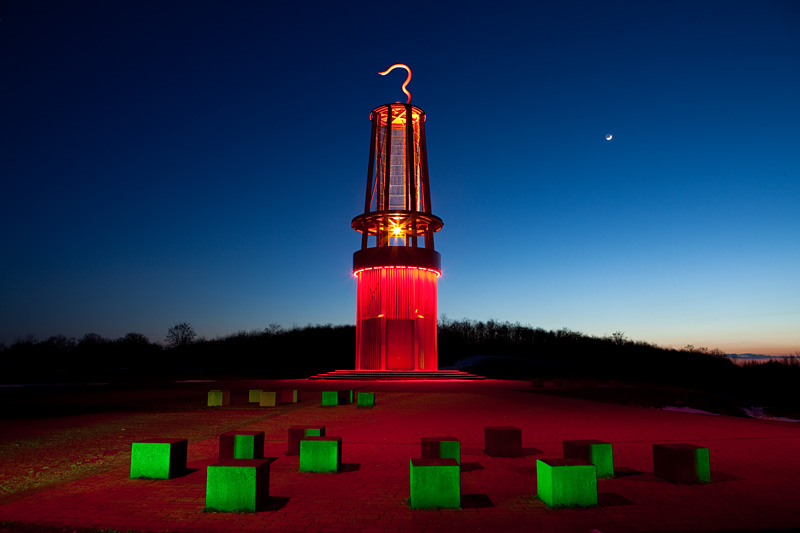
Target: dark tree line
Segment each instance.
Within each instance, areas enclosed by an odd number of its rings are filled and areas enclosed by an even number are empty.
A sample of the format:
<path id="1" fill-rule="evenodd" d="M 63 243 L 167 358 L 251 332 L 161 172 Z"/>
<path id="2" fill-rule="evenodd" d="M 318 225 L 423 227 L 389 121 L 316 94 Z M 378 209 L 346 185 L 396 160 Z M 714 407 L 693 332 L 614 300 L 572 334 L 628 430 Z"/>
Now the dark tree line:
<path id="1" fill-rule="evenodd" d="M 798 404 L 795 388 L 800 379 L 800 362 L 737 365 L 718 350 L 691 346 L 678 350 L 629 339 L 619 331 L 604 337 L 591 336 L 567 329 L 546 330 L 516 323 L 494 321 L 450 320 L 443 318 L 438 326 L 439 367 L 474 361 L 465 369 L 488 377 L 516 379 L 549 378 L 599 379 L 676 385 L 728 396 L 743 405 Z M 163 346 L 138 333 L 130 333 L 116 340 L 107 339 L 91 332 L 78 340 L 58 335 L 39 341 L 32 337 L 19 339 L 10 346 L 0 345 L 3 373 L 0 380 L 5 383 L 128 381 L 206 377 L 239 376 L 257 379 L 305 377 L 330 370 L 354 368 L 355 326 L 311 325 L 286 329 L 273 324 L 261 330 L 243 331 L 210 340 L 199 338 L 187 322 L 169 329 Z"/>
<path id="2" fill-rule="evenodd" d="M 107 339 L 95 333 L 89 333 L 78 339 L 57 335 L 38 342 L 33 336 L 19 339 L 7 347 L 0 343 L 0 359 L 2 363 L 1 383 L 20 383 L 134 381 L 231 375 L 251 377 L 257 379 L 305 377 L 337 368 L 352 368 L 354 360 L 355 326 L 311 325 L 285 330 L 273 324 L 262 330 L 243 331 L 211 340 L 198 337 L 189 323 L 179 323 L 168 330 L 163 346 L 138 333 L 130 333 L 116 340 Z"/>
<path id="3" fill-rule="evenodd" d="M 231 375 L 246 376 L 258 379 L 279 378 L 302 378 L 331 370 L 353 368 L 355 353 L 355 326 L 310 325 L 285 329 L 273 324 L 262 330 L 242 331 L 211 340 L 202 339 L 177 350 L 191 371 L 197 374 L 220 372 Z"/>
<path id="4" fill-rule="evenodd" d="M 679 386 L 710 392 L 729 398 L 742 406 L 757 405 L 777 405 L 800 408 L 800 398 L 795 391 L 800 379 L 800 358 L 791 358 L 784 361 L 737 364 L 725 356 L 720 350 L 689 345 L 681 349 L 664 348 L 650 343 L 627 339 L 621 331 L 605 337 L 590 336 L 567 329 L 546 330 L 509 322 L 461 320 L 455 321 L 442 319 L 439 326 L 439 348 L 440 366 L 447 366 L 471 357 L 477 360 L 467 369 L 479 374 L 500 378 L 521 379 L 529 377 L 613 380 Z M 474 356 L 492 356 L 484 358 Z"/>
<path id="5" fill-rule="evenodd" d="M 53 382 L 84 382 L 103 381 L 147 371 L 161 355 L 163 350 L 161 345 L 153 343 L 143 334 L 133 332 L 114 340 L 105 338 L 95 333 L 88 333 L 79 339 L 57 335 L 38 342 L 32 335 L 18 340 L 8 347 L 0 345 L 3 372 L 2 381 L 6 383 L 12 382 L 38 383 Z"/>
<path id="6" fill-rule="evenodd" d="M 443 319 L 439 328 L 440 365 L 450 365 L 466 357 L 482 355 L 505 356 L 501 359 L 489 359 L 474 368 L 504 377 L 523 376 L 570 376 L 580 378 L 613 379 L 628 379 L 671 383 L 696 387 L 727 380 L 740 369 L 718 350 L 689 346 L 680 350 L 663 348 L 653 344 L 627 339 L 621 331 L 605 337 L 591 336 L 567 329 L 547 330 L 508 322 L 460 320 L 452 321 Z"/>

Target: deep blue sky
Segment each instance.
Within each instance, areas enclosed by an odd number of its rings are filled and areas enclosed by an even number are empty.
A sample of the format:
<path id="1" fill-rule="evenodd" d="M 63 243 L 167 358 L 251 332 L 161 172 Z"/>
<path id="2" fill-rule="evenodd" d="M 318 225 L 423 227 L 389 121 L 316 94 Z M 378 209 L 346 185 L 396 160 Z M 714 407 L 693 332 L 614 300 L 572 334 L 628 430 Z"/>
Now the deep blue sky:
<path id="1" fill-rule="evenodd" d="M 495 319 L 602 336 L 621 330 L 630 338 L 676 347 L 692 344 L 731 352 L 790 353 L 800 349 L 800 3 L 793 1 L 404 2 L 104 1 L 51 2 L 8 0 L 0 6 L 0 170 L 2 177 L 0 340 L 8 344 L 26 334 L 80 336 L 91 331 L 113 339 L 133 331 L 161 342 L 170 326 L 186 320 L 206 338 L 265 326 L 355 323 L 355 282 L 349 267 L 361 240 L 349 223 L 363 208 L 371 109 L 406 97 L 399 90 L 406 73 L 376 74 L 398 61 L 411 65 L 413 103 L 426 110 L 432 209 L 446 223 L 435 239 L 445 270 L 439 281 L 439 312 L 450 318 Z"/>

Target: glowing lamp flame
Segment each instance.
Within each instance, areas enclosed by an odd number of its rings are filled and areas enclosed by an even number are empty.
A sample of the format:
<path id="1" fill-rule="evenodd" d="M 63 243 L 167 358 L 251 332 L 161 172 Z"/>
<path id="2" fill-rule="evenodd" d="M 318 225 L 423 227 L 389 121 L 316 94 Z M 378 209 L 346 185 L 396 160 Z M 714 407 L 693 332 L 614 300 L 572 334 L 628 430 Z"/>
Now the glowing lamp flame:
<path id="1" fill-rule="evenodd" d="M 389 228 L 391 238 L 401 238 L 405 236 L 404 226 L 396 221 L 394 220 L 390 220 L 390 230 Z"/>
<path id="2" fill-rule="evenodd" d="M 407 103 L 410 104 L 411 100 L 411 96 L 410 92 L 406 88 L 410 81 L 412 76 L 411 69 L 407 65 L 403 64 L 394 64 L 386 70 L 378 74 L 384 76 L 396 68 L 402 68 L 407 69 L 408 75 L 405 81 L 402 86 L 402 90 L 408 97 Z"/>

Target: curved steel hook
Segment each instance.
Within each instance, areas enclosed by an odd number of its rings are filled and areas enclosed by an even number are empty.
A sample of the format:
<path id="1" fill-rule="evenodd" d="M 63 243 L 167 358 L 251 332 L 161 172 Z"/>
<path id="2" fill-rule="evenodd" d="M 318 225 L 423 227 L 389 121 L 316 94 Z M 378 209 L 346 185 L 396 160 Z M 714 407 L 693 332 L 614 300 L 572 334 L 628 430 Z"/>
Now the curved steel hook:
<path id="1" fill-rule="evenodd" d="M 411 96 L 410 92 L 406 88 L 410 81 L 412 76 L 411 69 L 407 65 L 403 64 L 394 64 L 386 70 L 378 74 L 384 76 L 396 68 L 403 68 L 407 70 L 408 75 L 405 81 L 402 86 L 402 90 L 408 97 L 407 103 L 410 104 L 411 100 Z"/>

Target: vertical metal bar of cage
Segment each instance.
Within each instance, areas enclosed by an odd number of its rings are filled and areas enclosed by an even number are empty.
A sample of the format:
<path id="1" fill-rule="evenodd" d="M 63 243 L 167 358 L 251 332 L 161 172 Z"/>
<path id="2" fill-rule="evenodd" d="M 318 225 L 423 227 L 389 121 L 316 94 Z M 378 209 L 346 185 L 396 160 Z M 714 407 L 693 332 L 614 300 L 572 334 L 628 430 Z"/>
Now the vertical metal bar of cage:
<path id="1" fill-rule="evenodd" d="M 376 123 L 380 120 L 379 114 L 374 114 L 372 117 L 372 123 L 370 141 L 370 145 L 368 169 L 364 213 L 368 213 L 371 207 L 374 164 L 375 151 L 377 142 L 376 132 L 377 133 Z M 369 229 L 367 225 L 362 232 L 362 249 L 366 249 L 368 245 Z"/>
<path id="2" fill-rule="evenodd" d="M 390 185 L 391 163 L 392 125 L 392 108 L 391 104 L 386 104 L 387 114 L 384 139 L 385 147 L 385 157 L 382 196 L 383 203 L 382 210 L 388 212 L 390 203 Z M 379 238 L 379 246 L 384 245 L 388 245 L 388 220 L 385 229 L 386 231 L 381 230 Z"/>
<path id="3" fill-rule="evenodd" d="M 416 198 L 416 185 L 415 158 L 413 124 L 413 107 L 409 104 L 405 104 L 406 114 L 406 177 L 409 182 L 406 208 L 411 211 L 417 211 Z M 412 232 L 411 243 L 413 247 L 417 248 L 416 224 L 416 220 L 413 214 L 411 218 Z"/>
<path id="4" fill-rule="evenodd" d="M 427 157 L 426 140 L 424 122 L 424 115 L 421 115 L 419 120 L 420 142 L 420 171 L 421 175 L 420 184 L 423 190 L 423 207 L 422 212 L 428 214 L 432 214 L 429 186 L 428 165 Z M 425 230 L 425 249 L 434 249 L 433 232 L 428 225 Z"/>

